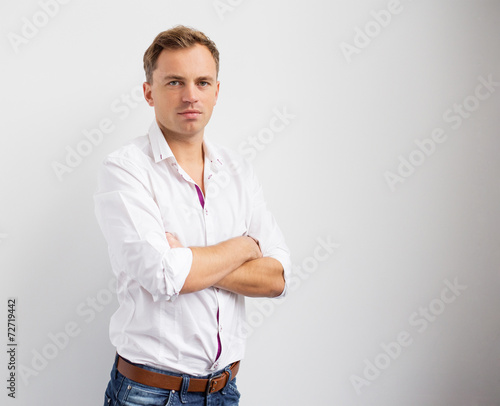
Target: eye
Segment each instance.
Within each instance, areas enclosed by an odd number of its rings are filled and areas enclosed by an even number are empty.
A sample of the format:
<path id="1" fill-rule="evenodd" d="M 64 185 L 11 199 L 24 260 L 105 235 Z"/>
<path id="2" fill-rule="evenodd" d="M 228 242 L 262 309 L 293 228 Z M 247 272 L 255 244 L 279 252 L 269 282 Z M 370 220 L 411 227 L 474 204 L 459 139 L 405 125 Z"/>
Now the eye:
<path id="1" fill-rule="evenodd" d="M 171 81 L 167 83 L 167 85 L 172 86 L 177 86 L 181 83 L 178 81 Z"/>
<path id="2" fill-rule="evenodd" d="M 206 81 L 203 81 L 199 82 L 199 84 L 201 87 L 205 87 L 210 85 L 210 83 Z"/>

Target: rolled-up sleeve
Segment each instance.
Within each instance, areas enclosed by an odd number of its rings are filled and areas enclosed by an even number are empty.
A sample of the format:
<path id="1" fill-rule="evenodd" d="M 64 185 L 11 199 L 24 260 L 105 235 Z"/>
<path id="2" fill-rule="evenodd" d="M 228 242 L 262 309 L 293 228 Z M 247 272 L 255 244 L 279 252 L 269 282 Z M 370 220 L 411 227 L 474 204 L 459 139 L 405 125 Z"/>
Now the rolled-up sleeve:
<path id="1" fill-rule="evenodd" d="M 112 266 L 118 277 L 122 273 L 137 282 L 152 295 L 154 301 L 175 299 L 181 291 L 192 264 L 192 251 L 188 248 L 171 248 L 167 241 L 159 207 L 156 203 L 146 171 L 139 168 L 135 163 L 123 158 L 112 158 L 108 157 L 103 163 L 99 176 L 97 190 L 94 196 L 95 210 L 98 223 L 107 242 Z"/>
<path id="2" fill-rule="evenodd" d="M 265 201 L 261 184 L 258 180 L 253 168 L 249 167 L 249 185 L 251 185 L 252 202 L 251 207 L 251 215 L 248 230 L 248 234 L 259 241 L 260 248 L 264 257 L 272 257 L 280 262 L 284 271 L 285 286 L 282 292 L 278 297 L 285 297 L 292 272 L 292 266 L 290 256 L 290 252 L 287 246 L 283 235 L 273 215 L 268 209 Z"/>

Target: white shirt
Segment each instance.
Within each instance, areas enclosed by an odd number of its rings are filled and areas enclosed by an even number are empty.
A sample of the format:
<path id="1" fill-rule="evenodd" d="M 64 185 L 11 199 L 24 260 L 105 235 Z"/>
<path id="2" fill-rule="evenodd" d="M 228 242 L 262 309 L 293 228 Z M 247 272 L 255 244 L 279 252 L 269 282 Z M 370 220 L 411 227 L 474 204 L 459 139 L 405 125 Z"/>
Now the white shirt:
<path id="1" fill-rule="evenodd" d="M 179 373 L 206 375 L 244 357 L 245 346 L 244 324 L 245 318 L 245 300 L 243 296 L 212 287 L 193 293 L 179 295 L 192 264 L 192 251 L 188 248 L 170 248 L 165 235 L 166 231 L 172 233 L 184 247 L 213 245 L 236 236 L 249 235 L 258 240 L 263 256 L 275 258 L 283 265 L 285 277 L 285 294 L 291 270 L 290 255 L 282 234 L 273 217 L 266 207 L 261 188 L 252 168 L 239 154 L 203 141 L 205 155 L 204 170 L 205 197 L 203 209 L 195 182 L 178 164 L 156 121 L 151 125 L 148 135 L 136 138 L 132 143 L 111 154 L 104 160 L 94 198 L 97 219 L 108 244 L 111 266 L 117 278 L 117 294 L 119 306 L 110 321 L 110 338 L 118 353 L 131 361 Z M 218 359 L 219 339 L 222 347 Z"/>

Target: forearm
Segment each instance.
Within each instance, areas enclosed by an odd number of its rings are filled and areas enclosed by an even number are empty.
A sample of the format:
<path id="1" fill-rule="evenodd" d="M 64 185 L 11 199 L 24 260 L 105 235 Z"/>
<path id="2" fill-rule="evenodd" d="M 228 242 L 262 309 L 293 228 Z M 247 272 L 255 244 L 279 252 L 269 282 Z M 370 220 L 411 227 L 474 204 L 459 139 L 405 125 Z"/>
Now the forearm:
<path id="1" fill-rule="evenodd" d="M 237 269 L 247 261 L 252 260 L 261 256 L 260 250 L 254 240 L 249 237 L 236 237 L 212 246 L 204 247 L 189 247 L 193 253 L 193 260 L 191 268 L 180 293 L 182 294 L 195 292 L 214 285 L 229 274 Z"/>
<path id="2" fill-rule="evenodd" d="M 265 257 L 246 262 L 215 284 L 215 286 L 232 292 L 251 297 L 275 297 L 280 295 L 284 289 L 285 283 L 283 272 L 283 267 L 279 261 L 270 257 Z"/>

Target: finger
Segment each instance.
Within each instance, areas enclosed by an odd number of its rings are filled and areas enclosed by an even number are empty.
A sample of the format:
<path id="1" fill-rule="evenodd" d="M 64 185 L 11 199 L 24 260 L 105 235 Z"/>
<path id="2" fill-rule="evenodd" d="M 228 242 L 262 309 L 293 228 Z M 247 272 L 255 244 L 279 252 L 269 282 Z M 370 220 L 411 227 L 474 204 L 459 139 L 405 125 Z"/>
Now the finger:
<path id="1" fill-rule="evenodd" d="M 260 245 L 258 240 L 253 237 L 249 236 L 249 237 L 253 239 L 259 248 L 260 250 Z"/>
<path id="2" fill-rule="evenodd" d="M 176 237 L 172 234 L 168 232 L 164 233 L 166 234 L 167 241 L 169 244 L 171 248 L 182 248 L 183 246 Z"/>

